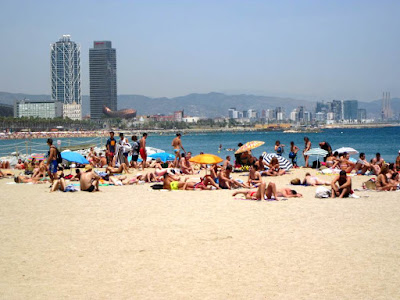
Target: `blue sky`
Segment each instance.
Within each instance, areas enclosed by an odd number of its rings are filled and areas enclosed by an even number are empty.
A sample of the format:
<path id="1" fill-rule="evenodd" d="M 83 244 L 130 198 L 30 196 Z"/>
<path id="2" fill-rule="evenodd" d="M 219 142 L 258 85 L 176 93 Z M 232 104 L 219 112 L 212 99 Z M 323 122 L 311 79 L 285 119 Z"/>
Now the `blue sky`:
<path id="1" fill-rule="evenodd" d="M 379 99 L 384 91 L 390 91 L 393 98 L 400 95 L 400 1 L 216 1 L 148 1 L 14 1 L 2 0 L 0 4 L 0 34 L 1 38 L 0 73 L 0 91 L 50 94 L 50 44 L 56 41 L 64 34 L 70 34 L 72 40 L 81 45 L 82 94 L 89 94 L 88 52 L 94 40 L 111 40 L 117 50 L 118 94 L 140 94 L 153 97 L 165 96 L 172 97 L 195 93 L 222 92 L 232 94 L 243 93 L 272 96 L 288 96 L 296 98 L 313 100 L 354 99 L 365 101 Z"/>

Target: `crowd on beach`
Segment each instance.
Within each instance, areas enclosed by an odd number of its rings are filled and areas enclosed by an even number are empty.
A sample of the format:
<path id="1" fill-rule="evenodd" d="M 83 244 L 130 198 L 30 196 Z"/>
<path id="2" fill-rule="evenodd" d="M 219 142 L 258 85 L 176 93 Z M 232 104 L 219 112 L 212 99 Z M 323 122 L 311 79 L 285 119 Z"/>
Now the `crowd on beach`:
<path id="1" fill-rule="evenodd" d="M 294 188 L 296 185 L 313 186 L 328 186 L 330 197 L 349 197 L 353 194 L 352 183 L 352 175 L 370 175 L 374 177 L 369 180 L 376 190 L 387 191 L 393 191 L 398 189 L 400 185 L 399 173 L 400 169 L 400 151 L 395 162 L 387 164 L 378 152 L 375 157 L 367 160 L 364 153 L 359 153 L 359 159 L 353 162 L 347 152 L 340 153 L 332 151 L 330 144 L 325 141 L 319 142 L 319 149 L 325 150 L 326 155 L 311 164 L 309 152 L 312 148 L 311 141 L 305 136 L 303 151 L 291 141 L 288 157 L 292 163 L 294 168 L 298 168 L 297 157 L 301 150 L 305 163 L 304 168 L 316 167 L 324 174 L 335 174 L 333 180 L 329 181 L 323 180 L 307 172 L 304 179 L 297 178 L 290 181 L 292 187 L 277 188 L 274 182 L 267 183 L 264 178 L 274 176 L 285 176 L 289 171 L 283 168 L 280 161 L 285 152 L 285 145 L 276 140 L 274 149 L 275 153 L 269 162 L 265 161 L 264 156 L 254 157 L 250 149 L 239 143 L 232 162 L 232 157 L 228 154 L 222 164 L 214 163 L 197 163 L 190 151 L 186 151 L 183 146 L 180 133 L 176 134 L 171 143 L 173 153 L 173 159 L 163 161 L 160 157 L 150 162 L 147 158 L 146 144 L 148 135 L 144 132 L 140 139 L 135 135 L 129 140 L 121 132 L 118 139 L 111 131 L 104 152 L 97 153 L 92 147 L 87 156 L 88 164 L 84 165 L 76 164 L 75 174 L 65 175 L 65 168 L 69 166 L 63 166 L 59 150 L 54 146 L 52 137 L 47 139 L 49 150 L 46 158 L 40 159 L 33 158 L 26 161 L 19 160 L 14 168 L 25 172 L 14 177 L 15 183 L 51 183 L 51 191 L 76 191 L 78 185 L 81 191 L 94 192 L 99 191 L 101 185 L 113 185 L 117 186 L 152 183 L 152 189 L 181 190 L 204 190 L 237 189 L 232 196 L 243 195 L 247 199 L 257 200 L 302 197 Z M 231 176 L 232 171 L 249 170 L 245 180 L 235 179 Z M 13 172 L 0 170 L 0 177 L 13 176 Z M 201 171 L 205 171 L 205 175 L 195 180 L 192 175 L 198 175 Z M 2 162 L 0 168 L 10 169 L 8 162 Z M 142 173 L 130 174 L 136 169 Z M 199 156 L 205 155 L 201 152 Z"/>

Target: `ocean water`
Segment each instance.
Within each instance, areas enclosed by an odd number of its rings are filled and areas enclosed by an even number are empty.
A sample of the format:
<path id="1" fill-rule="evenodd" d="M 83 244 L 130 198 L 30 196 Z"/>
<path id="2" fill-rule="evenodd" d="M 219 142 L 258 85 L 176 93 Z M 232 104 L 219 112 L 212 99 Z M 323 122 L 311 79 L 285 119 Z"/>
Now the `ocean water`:
<path id="1" fill-rule="evenodd" d="M 253 155 L 258 156 L 265 152 L 274 152 L 275 141 L 280 140 L 281 144 L 286 145 L 284 155 L 287 158 L 290 148 L 290 142 L 293 141 L 300 148 L 300 155 L 304 146 L 304 137 L 308 136 L 312 144 L 312 148 L 319 147 L 318 143 L 322 141 L 326 141 L 330 143 L 333 150 L 342 147 L 351 147 L 366 154 L 368 160 L 374 157 L 376 152 L 380 152 L 385 161 L 394 162 L 400 149 L 400 127 L 387 127 L 385 128 L 341 129 L 326 129 L 318 133 L 284 133 L 279 131 L 269 132 L 234 132 L 199 133 L 187 134 L 182 136 L 182 143 L 185 149 L 192 152 L 195 155 L 201 152 L 214 154 L 224 158 L 228 155 L 233 156 L 233 152 L 225 150 L 228 148 L 237 148 L 239 142 L 243 143 L 254 140 L 265 141 L 264 145 L 253 150 Z M 171 142 L 175 135 L 148 134 L 147 145 L 153 147 L 162 149 L 168 152 L 172 152 Z M 9 154 L 17 149 L 21 153 L 25 153 L 27 145 L 24 140 L 0 140 L 0 157 Z M 106 138 L 65 138 L 61 140 L 61 146 L 80 144 L 94 143 L 98 145 L 105 144 Z M 48 148 L 46 144 L 46 139 L 36 139 L 31 141 L 27 148 L 33 152 L 47 152 Z M 304 161 L 302 155 L 298 156 L 298 165 L 303 165 Z M 221 144 L 223 150 L 219 152 L 219 145 Z M 359 155 L 353 155 L 354 159 Z"/>

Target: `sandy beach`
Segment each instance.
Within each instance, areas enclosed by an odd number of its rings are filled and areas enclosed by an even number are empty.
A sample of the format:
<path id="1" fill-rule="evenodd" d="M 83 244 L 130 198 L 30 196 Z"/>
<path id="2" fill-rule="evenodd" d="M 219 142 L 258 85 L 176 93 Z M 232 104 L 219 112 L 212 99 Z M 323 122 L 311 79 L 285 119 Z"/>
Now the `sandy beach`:
<path id="1" fill-rule="evenodd" d="M 49 193 L 49 185 L 7 184 L 12 179 L 1 179 L 0 184 L 0 255 L 0 299 L 400 299 L 400 232 L 400 192 L 358 191 L 359 199 L 315 199 L 315 187 L 294 187 L 304 196 L 283 201 L 255 201 L 234 199 L 231 191 L 158 191 L 150 189 L 150 184 L 118 187 L 102 187 L 100 193 Z M 303 178 L 307 169 L 295 169 L 287 176 L 263 179 L 277 183 L 278 188 L 289 187 L 288 182 L 295 177 Z M 368 176 L 355 176 L 352 188 L 359 189 Z M 328 181 L 334 177 L 318 175 Z M 234 178 L 247 179 L 235 173 Z"/>

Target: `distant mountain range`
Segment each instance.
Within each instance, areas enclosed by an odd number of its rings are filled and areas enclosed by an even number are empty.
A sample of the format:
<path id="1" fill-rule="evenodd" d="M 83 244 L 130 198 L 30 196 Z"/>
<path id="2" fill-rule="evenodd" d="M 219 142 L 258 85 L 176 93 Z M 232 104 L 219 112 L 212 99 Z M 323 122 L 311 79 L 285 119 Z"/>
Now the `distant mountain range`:
<path id="1" fill-rule="evenodd" d="M 239 110 L 243 110 L 254 109 L 258 111 L 265 109 L 273 109 L 277 107 L 281 107 L 285 109 L 287 116 L 295 108 L 299 106 L 303 106 L 310 111 L 314 111 L 316 103 L 311 101 L 287 98 L 249 95 L 229 95 L 214 92 L 205 94 L 190 94 L 185 96 L 170 98 L 152 98 L 141 95 L 118 95 L 118 109 L 132 108 L 137 110 L 138 115 L 142 115 L 163 114 L 168 115 L 177 110 L 184 110 L 186 115 L 205 117 L 224 117 L 228 115 L 228 109 L 233 107 Z M 14 101 L 23 99 L 49 101 L 51 95 L 35 95 L 15 93 L 0 92 L 0 103 L 4 104 L 13 105 Z M 359 108 L 366 108 L 368 116 L 379 116 L 381 111 L 381 100 L 377 100 L 370 102 L 363 102 L 359 101 Z M 86 115 L 90 113 L 89 96 L 82 96 L 83 108 L 83 114 Z M 393 98 L 391 101 L 392 109 L 397 116 L 400 112 L 400 98 Z"/>

